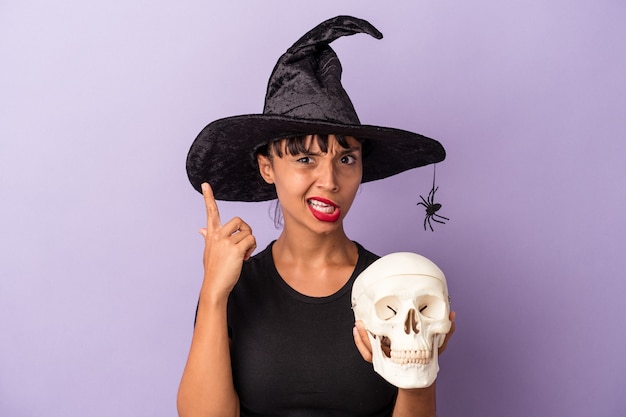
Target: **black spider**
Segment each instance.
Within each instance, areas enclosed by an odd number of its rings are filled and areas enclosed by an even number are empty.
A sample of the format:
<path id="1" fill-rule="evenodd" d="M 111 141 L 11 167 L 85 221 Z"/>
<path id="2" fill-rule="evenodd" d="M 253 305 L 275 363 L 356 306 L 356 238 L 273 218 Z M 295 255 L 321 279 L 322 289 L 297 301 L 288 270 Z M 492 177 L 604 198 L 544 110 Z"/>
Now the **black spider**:
<path id="1" fill-rule="evenodd" d="M 433 176 L 433 187 L 429 193 L 427 200 L 421 195 L 422 202 L 418 202 L 417 205 L 423 205 L 426 210 L 426 217 L 424 221 L 424 229 L 427 230 L 426 227 L 427 223 L 431 230 L 434 231 L 433 226 L 432 228 L 431 220 L 445 225 L 445 222 L 437 219 L 449 220 L 449 218 L 436 214 L 437 211 L 441 209 L 442 205 L 438 203 L 434 203 L 434 196 L 439 187 L 435 187 L 435 176 Z"/>

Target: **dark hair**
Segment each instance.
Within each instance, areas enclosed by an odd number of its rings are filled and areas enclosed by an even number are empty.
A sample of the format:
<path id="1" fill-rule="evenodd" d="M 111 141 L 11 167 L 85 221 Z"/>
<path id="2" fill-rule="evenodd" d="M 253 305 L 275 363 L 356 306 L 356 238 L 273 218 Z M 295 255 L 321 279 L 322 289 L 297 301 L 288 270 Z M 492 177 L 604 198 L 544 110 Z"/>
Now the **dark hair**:
<path id="1" fill-rule="evenodd" d="M 258 148 L 255 154 L 259 154 L 269 158 L 273 155 L 277 155 L 279 157 L 283 157 L 283 142 L 284 144 L 284 150 L 290 155 L 295 155 L 309 152 L 312 145 L 315 143 L 319 146 L 321 152 L 326 153 L 328 150 L 328 146 L 329 134 L 317 134 L 313 136 L 313 140 L 308 141 L 308 138 L 312 135 L 301 135 L 274 140 L 265 145 Z M 344 135 L 335 135 L 337 142 L 342 148 L 347 149 L 351 146 Z"/>

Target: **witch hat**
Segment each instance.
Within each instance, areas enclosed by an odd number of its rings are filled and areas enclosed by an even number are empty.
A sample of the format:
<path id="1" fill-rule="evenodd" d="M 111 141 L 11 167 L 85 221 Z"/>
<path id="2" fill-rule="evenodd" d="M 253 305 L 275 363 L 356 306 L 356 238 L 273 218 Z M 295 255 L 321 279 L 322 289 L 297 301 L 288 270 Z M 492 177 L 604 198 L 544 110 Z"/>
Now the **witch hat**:
<path id="1" fill-rule="evenodd" d="M 445 149 L 436 140 L 405 130 L 361 124 L 353 105 L 341 82 L 342 67 L 337 56 L 329 44 L 339 37 L 363 32 L 381 40 L 382 34 L 367 21 L 348 16 L 339 16 L 321 23 L 303 36 L 280 57 L 269 79 L 263 113 L 234 116 L 216 120 L 205 127 L 193 142 L 187 157 L 187 174 L 194 188 L 200 192 L 202 182 L 210 182 L 216 200 L 237 201 L 263 201 L 277 198 L 274 186 L 263 181 L 258 171 L 255 150 L 273 140 L 311 134 L 328 134 L 353 136 L 363 143 L 363 183 L 385 178 L 410 169 L 442 161 L 445 157 Z"/>

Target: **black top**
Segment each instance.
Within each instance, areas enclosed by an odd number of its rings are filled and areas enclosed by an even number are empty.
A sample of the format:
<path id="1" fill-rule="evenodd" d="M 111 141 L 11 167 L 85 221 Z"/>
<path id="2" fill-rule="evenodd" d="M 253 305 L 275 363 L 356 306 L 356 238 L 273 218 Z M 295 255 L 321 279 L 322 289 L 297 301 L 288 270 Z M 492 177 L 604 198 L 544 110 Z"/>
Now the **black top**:
<path id="1" fill-rule="evenodd" d="M 373 371 L 373 365 L 364 360 L 355 346 L 352 331 L 355 319 L 351 307 L 351 290 L 355 278 L 378 257 L 357 244 L 359 257 L 354 272 L 346 284 L 334 294 L 324 297 L 309 297 L 294 290 L 279 275 L 272 258 L 271 244 L 244 264 L 241 276 L 230 296 L 228 307 L 228 323 L 232 344 L 232 365 L 235 388 L 239 396 L 242 416 L 389 416 L 392 412 L 396 389 Z"/>

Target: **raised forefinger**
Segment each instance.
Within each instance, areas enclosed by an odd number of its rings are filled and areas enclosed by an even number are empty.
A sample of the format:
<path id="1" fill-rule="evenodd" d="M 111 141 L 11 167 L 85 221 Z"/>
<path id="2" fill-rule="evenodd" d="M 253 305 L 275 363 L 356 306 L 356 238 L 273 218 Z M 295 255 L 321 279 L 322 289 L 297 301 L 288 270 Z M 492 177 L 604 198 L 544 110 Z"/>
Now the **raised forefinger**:
<path id="1" fill-rule="evenodd" d="M 201 184 L 202 191 L 204 198 L 206 210 L 207 220 L 207 232 L 211 233 L 215 231 L 221 227 L 221 223 L 218 208 L 211 188 L 209 184 L 205 182 Z"/>

